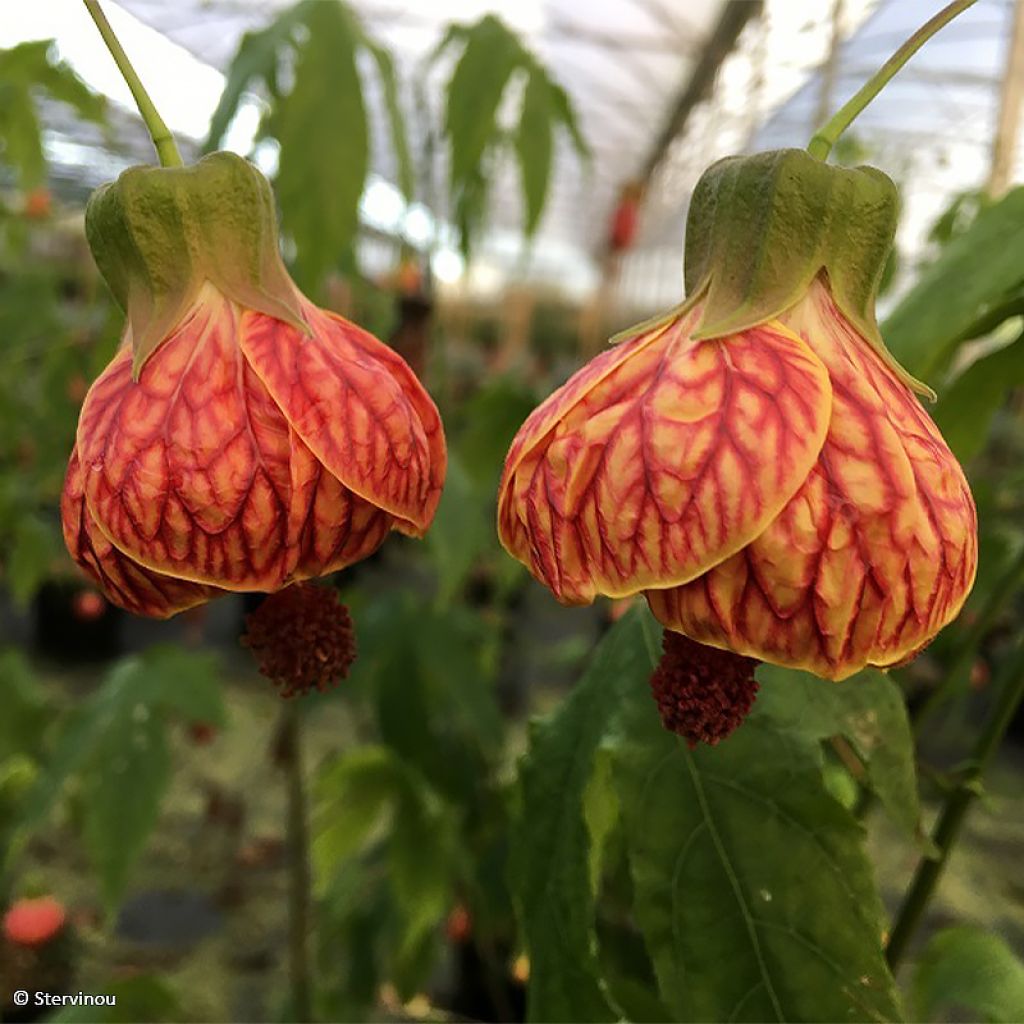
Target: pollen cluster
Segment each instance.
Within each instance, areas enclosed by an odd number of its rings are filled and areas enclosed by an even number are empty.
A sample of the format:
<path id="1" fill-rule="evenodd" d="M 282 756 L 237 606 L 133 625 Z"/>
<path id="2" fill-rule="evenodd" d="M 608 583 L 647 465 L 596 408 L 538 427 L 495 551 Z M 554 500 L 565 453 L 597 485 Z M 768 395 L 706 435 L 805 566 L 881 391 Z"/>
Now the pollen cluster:
<path id="1" fill-rule="evenodd" d="M 665 728 L 684 738 L 692 750 L 701 742 L 714 746 L 730 735 L 744 720 L 752 708 L 758 689 L 753 673 L 758 663 L 753 659 L 698 643 L 679 633 L 665 629 L 663 636 L 663 656 L 649 683 Z"/>
<path id="2" fill-rule="evenodd" d="M 316 690 L 322 692 L 346 677 L 356 655 L 355 637 L 350 615 L 334 590 L 311 583 L 298 583 L 268 596 L 256 611 L 246 617 L 247 630 L 241 642 L 253 651 L 262 674 L 270 679 L 280 688 L 282 697 L 289 698 Z"/>

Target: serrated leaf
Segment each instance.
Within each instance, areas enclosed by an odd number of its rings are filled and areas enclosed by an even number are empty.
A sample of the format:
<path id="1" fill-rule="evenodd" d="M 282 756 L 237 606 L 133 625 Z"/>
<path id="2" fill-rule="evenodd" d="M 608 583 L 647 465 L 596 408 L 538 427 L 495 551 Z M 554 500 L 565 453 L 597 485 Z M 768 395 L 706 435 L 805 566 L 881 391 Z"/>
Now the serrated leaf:
<path id="1" fill-rule="evenodd" d="M 882 912 L 858 823 L 825 790 L 813 745 L 778 727 L 767 715 L 754 713 L 725 743 L 690 751 L 683 741 L 663 730 L 650 695 L 635 692 L 616 754 L 617 776 L 635 895 L 634 910 L 656 968 L 662 999 L 676 1021 L 899 1021 L 898 994 L 881 952 Z"/>
<path id="2" fill-rule="evenodd" d="M 940 1012 L 956 1009 L 967 1012 L 972 1020 L 983 1020 L 992 1024 L 1012 1024 L 1019 1021 L 1024 1010 L 1024 964 L 1002 938 L 972 926 L 958 926 L 941 931 L 930 940 L 918 962 L 913 977 L 912 996 L 917 1019 L 924 1021 L 936 1020 Z"/>
<path id="3" fill-rule="evenodd" d="M 82 782 L 84 839 L 100 883 L 106 907 L 111 911 L 118 907 L 130 875 L 158 818 L 160 804 L 170 781 L 170 758 L 166 740 L 166 723 L 144 705 L 125 701 L 117 707 L 114 717 L 103 730 L 83 774 Z"/>
<path id="4" fill-rule="evenodd" d="M 987 440 L 991 422 L 1012 389 L 1024 384 L 1024 340 L 1019 337 L 1008 345 L 979 359 L 957 378 L 950 387 L 942 391 L 933 416 L 949 446 L 961 462 L 967 462 L 981 451 Z"/>
<path id="5" fill-rule="evenodd" d="M 920 809 L 915 767 L 913 738 L 902 693 L 896 683 L 886 674 L 868 669 L 840 683 L 825 682 L 812 674 L 765 664 L 758 668 L 757 677 L 762 684 L 757 700 L 758 714 L 771 718 L 777 727 L 813 744 L 837 735 L 845 736 L 866 765 L 868 783 L 894 821 L 911 835 L 920 834 Z"/>
<path id="6" fill-rule="evenodd" d="M 522 179 L 526 214 L 525 231 L 529 237 L 535 232 L 545 205 L 553 157 L 551 106 L 551 93 L 546 76 L 536 69 L 531 72 L 524 94 L 516 143 L 516 147 Z"/>
<path id="7" fill-rule="evenodd" d="M 597 749 L 614 725 L 625 694 L 633 688 L 646 693 L 650 666 L 645 635 L 646 610 L 635 609 L 621 620 L 595 650 L 590 665 L 571 694 L 552 717 L 533 726 L 529 751 L 519 767 L 523 813 L 515 829 L 510 868 L 510 881 L 531 964 L 527 1019 L 538 1021 L 593 1021 L 618 1019 L 600 981 L 594 937 L 594 889 L 591 863 L 590 836 L 584 811 L 585 797 L 593 775 Z"/>
<path id="8" fill-rule="evenodd" d="M 276 189 L 282 213 L 282 226 L 297 244 L 296 275 L 302 288 L 314 291 L 327 271 L 351 259 L 358 225 L 359 204 L 368 170 L 369 152 L 368 126 L 355 55 L 360 33 L 352 15 L 340 3 L 313 3 L 304 19 L 309 33 L 296 61 L 294 88 L 277 103 L 268 124 L 281 147 Z"/>
<path id="9" fill-rule="evenodd" d="M 891 352 L 914 376 L 925 377 L 940 373 L 948 364 L 959 341 L 968 339 L 972 326 L 989 310 L 1014 293 L 1019 293 L 1024 279 L 1024 187 L 1016 187 L 998 202 L 982 210 L 968 229 L 949 243 L 937 260 L 923 271 L 914 287 L 903 299 L 884 324 L 881 331 Z"/>

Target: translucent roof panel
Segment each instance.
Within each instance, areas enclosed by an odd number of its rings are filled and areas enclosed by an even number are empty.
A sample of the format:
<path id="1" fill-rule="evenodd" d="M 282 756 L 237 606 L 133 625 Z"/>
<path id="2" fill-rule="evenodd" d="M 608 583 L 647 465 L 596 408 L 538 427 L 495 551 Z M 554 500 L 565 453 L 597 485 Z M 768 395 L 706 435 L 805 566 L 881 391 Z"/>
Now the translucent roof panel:
<path id="1" fill-rule="evenodd" d="M 844 4 L 843 36 L 830 76 L 825 73 L 831 4 L 816 5 L 804 25 L 781 25 L 797 7 L 788 0 L 768 0 L 764 18 L 748 32 L 722 68 L 715 92 L 691 119 L 686 132 L 678 138 L 650 189 L 639 245 L 623 265 L 619 291 L 624 301 L 641 309 L 676 302 L 680 298 L 682 241 L 689 197 L 699 175 L 711 161 L 731 153 L 807 145 L 825 110 L 834 111 L 876 71 L 898 46 L 941 7 L 935 0 L 885 0 Z M 958 193 L 985 186 L 991 165 L 991 151 L 1013 12 L 1011 0 L 981 0 L 940 31 L 907 64 L 856 121 L 848 134 L 856 141 L 860 161 L 881 167 L 902 187 L 903 207 L 898 242 L 905 271 L 925 256 L 928 228 Z M 766 97 L 750 84 L 773 74 L 779 84 L 786 69 L 804 67 L 775 97 Z M 1018 149 L 1015 180 L 1024 178 L 1024 162 Z"/>
<path id="2" fill-rule="evenodd" d="M 450 20 L 470 21 L 492 11 L 525 36 L 573 97 L 583 131 L 595 151 L 592 165 L 584 170 L 565 139 L 558 150 L 554 181 L 535 251 L 547 246 L 564 255 L 568 248 L 587 260 L 600 249 L 620 186 L 637 174 L 675 96 L 687 80 L 707 38 L 721 14 L 725 0 L 593 0 L 446 0 L 415 6 L 376 0 L 354 0 L 353 5 L 372 34 L 391 48 L 406 87 Z M 243 0 L 185 0 L 171 4 L 161 0 L 120 0 L 123 8 L 215 69 L 226 70 L 243 33 L 266 24 L 287 2 L 247 2 Z M 493 192 L 495 226 L 514 235 L 521 220 L 518 177 L 511 165 L 501 170 Z M 440 66 L 430 79 L 430 100 L 437 114 L 450 65 Z M 375 156 L 375 171 L 393 180 L 390 151 L 382 146 Z M 373 76 L 367 76 L 372 106 Z"/>

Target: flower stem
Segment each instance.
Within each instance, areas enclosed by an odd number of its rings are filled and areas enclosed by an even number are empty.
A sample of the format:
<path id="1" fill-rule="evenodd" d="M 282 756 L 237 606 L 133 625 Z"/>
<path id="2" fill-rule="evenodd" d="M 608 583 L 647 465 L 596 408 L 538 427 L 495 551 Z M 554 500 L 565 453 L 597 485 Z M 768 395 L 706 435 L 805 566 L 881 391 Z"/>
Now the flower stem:
<path id="1" fill-rule="evenodd" d="M 82 0 L 127 84 L 137 105 L 140 114 L 150 134 L 162 167 L 181 167 L 183 162 L 172 134 L 159 114 L 131 64 L 97 0 Z"/>
<path id="2" fill-rule="evenodd" d="M 968 808 L 978 794 L 983 773 L 997 750 L 1017 709 L 1024 698 L 1024 645 L 1020 645 L 998 678 L 996 702 L 990 716 L 977 740 L 970 759 L 956 787 L 949 793 L 931 836 L 939 854 L 933 858 L 925 857 L 920 861 L 896 919 L 886 949 L 886 958 L 891 969 L 895 969 L 903 959 L 911 939 L 919 925 L 958 837 Z"/>
<path id="3" fill-rule="evenodd" d="M 279 739 L 287 782 L 287 817 L 286 828 L 289 884 L 288 897 L 289 918 L 288 929 L 289 970 L 293 1019 L 298 1022 L 312 1022 L 312 975 L 310 963 L 309 942 L 312 925 L 311 902 L 311 879 L 306 797 L 303 777 L 301 720 L 298 699 L 285 700 L 282 712 Z"/>
<path id="4" fill-rule="evenodd" d="M 834 144 L 853 121 L 925 42 L 949 22 L 973 4 L 977 0 L 953 0 L 912 35 L 832 118 L 815 133 L 806 149 L 811 156 L 823 161 L 827 158 Z"/>

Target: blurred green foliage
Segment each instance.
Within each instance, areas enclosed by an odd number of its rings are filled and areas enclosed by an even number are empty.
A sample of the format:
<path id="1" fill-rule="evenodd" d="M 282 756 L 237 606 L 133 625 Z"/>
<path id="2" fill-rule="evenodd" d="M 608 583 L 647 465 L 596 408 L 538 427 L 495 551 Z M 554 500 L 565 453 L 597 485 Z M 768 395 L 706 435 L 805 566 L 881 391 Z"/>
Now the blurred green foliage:
<path id="1" fill-rule="evenodd" d="M 914 1013 L 920 1021 L 938 1020 L 939 1011 L 957 1010 L 970 1015 L 970 1019 L 996 1024 L 1012 1024 L 1019 1019 L 1024 1002 L 1024 964 L 1001 938 L 973 926 L 959 926 L 942 930 L 931 939 L 917 963 L 912 988 Z"/>
<path id="2" fill-rule="evenodd" d="M 82 117 L 103 125 L 106 117 L 106 99 L 90 90 L 65 62 L 55 60 L 53 39 L 23 43 L 7 50 L 0 50 L 0 163 L 14 171 L 16 183 L 24 190 L 43 184 L 46 171 L 37 101 L 40 94 L 69 105 Z"/>
<path id="3" fill-rule="evenodd" d="M 394 537 L 380 560 L 339 577 L 358 625 L 360 657 L 344 690 L 306 703 L 311 716 L 327 701 L 345 700 L 355 737 L 313 766 L 312 819 L 320 1016 L 350 1020 L 374 1013 L 386 983 L 404 1000 L 432 987 L 442 967 L 484 990 L 466 1016 L 518 1017 L 522 992 L 510 969 L 521 950 L 530 957 L 530 1020 L 796 1019 L 899 1020 L 899 994 L 882 956 L 883 915 L 857 814 L 869 792 L 905 834 L 920 842 L 920 807 L 912 722 L 903 697 L 942 683 L 960 715 L 974 667 L 997 668 L 1020 621 L 1024 507 L 1024 426 L 1017 396 L 1024 379 L 1024 188 L 994 204 L 973 193 L 958 198 L 931 231 L 935 257 L 883 327 L 896 357 L 937 386 L 936 418 L 967 467 L 981 512 L 982 563 L 969 611 L 912 666 L 833 687 L 797 672 L 762 668 L 756 713 L 721 748 L 690 751 L 660 727 L 646 684 L 658 654 L 658 633 L 645 609 L 632 609 L 596 649 L 574 692 L 524 737 L 522 680 L 505 674 L 524 637 L 525 571 L 502 551 L 494 533 L 495 495 L 506 446 L 547 385 L 516 372 L 491 378 L 479 361 L 443 409 L 451 456 L 447 486 L 428 540 L 418 545 Z M 164 646 L 116 662 L 88 697 L 64 701 L 41 689 L 26 658 L 14 651 L 0 653 L 5 705 L 0 721 L 0 837 L 4 892 L 14 892 L 30 838 L 56 818 L 86 850 L 109 917 L 120 906 L 155 827 L 178 759 L 171 729 L 178 722 L 223 726 L 222 681 L 211 657 Z M 351 266 L 373 139 L 363 80 L 366 65 L 376 69 L 398 186 L 409 197 L 417 190 L 402 115 L 402 87 L 389 57 L 342 4 L 303 0 L 242 41 L 210 131 L 209 146 L 219 144 L 247 89 L 261 87 L 267 102 L 260 135 L 281 145 L 276 189 L 301 280 L 315 291 L 331 270 Z M 98 288 L 75 233 L 4 207 L 0 221 L 0 327 L 9 369 L 0 380 L 0 548 L 6 588 L 23 603 L 64 564 L 55 509 L 82 391 L 113 351 L 116 315 Z M 543 213 L 560 132 L 586 154 L 565 92 L 508 27 L 492 16 L 450 29 L 432 58 L 455 51 L 443 110 L 452 214 L 467 249 L 488 215 L 488 187 L 496 159 L 511 151 L 521 168 L 525 231 L 535 232 Z M 994 1021 L 1009 1021 L 1022 1003 L 1022 966 L 1002 940 L 968 927 L 936 935 L 921 957 L 908 992 L 915 1014 L 930 1020 L 956 1006 Z M 39 42 L 0 54 L 0 156 L 22 188 L 43 180 L 35 96 L 41 90 L 98 120 L 103 107 Z M 176 1018 L 183 1006 L 161 979 L 145 975 L 110 982 L 120 1001 L 110 1020 Z M 540 309 L 532 352 L 545 366 L 578 356 L 565 318 L 553 306 Z M 562 665 L 575 669 L 590 643 L 579 634 L 559 648 Z M 861 766 L 854 775 L 833 754 L 841 741 Z M 521 88 L 517 121 L 509 129 L 501 114 Z M 379 295 L 360 297 L 384 321 Z M 70 1008 L 56 1019 L 86 1019 Z"/>
<path id="4" fill-rule="evenodd" d="M 0 333 L 4 346 L 5 371 L 0 378 L 0 564 L 5 585 L 18 603 L 26 605 L 43 581 L 66 564 L 56 511 L 67 457 L 73 442 L 78 408 L 87 386 L 112 353 L 117 334 L 110 303 L 98 285 L 77 225 L 64 222 L 51 194 L 42 187 L 45 168 L 38 100 L 41 94 L 71 105 L 80 115 L 104 124 L 106 100 L 89 90 L 64 62 L 55 62 L 52 41 L 41 40 L 0 52 L 0 166 L 21 189 L 0 199 Z"/>
<path id="5" fill-rule="evenodd" d="M 548 193 L 558 131 L 566 131 L 580 158 L 586 159 L 590 152 L 579 128 L 569 96 L 518 37 L 496 16 L 489 13 L 473 24 L 452 24 L 431 57 L 433 62 L 455 45 L 463 49 L 447 85 L 444 130 L 450 146 L 449 175 L 452 216 L 459 230 L 462 250 L 467 257 L 488 213 L 488 195 L 494 169 L 503 151 L 511 149 L 518 161 L 522 183 L 525 232 L 529 236 L 538 228 Z M 514 80 L 524 80 L 518 125 L 513 131 L 505 128 L 500 113 L 506 93 Z"/>

